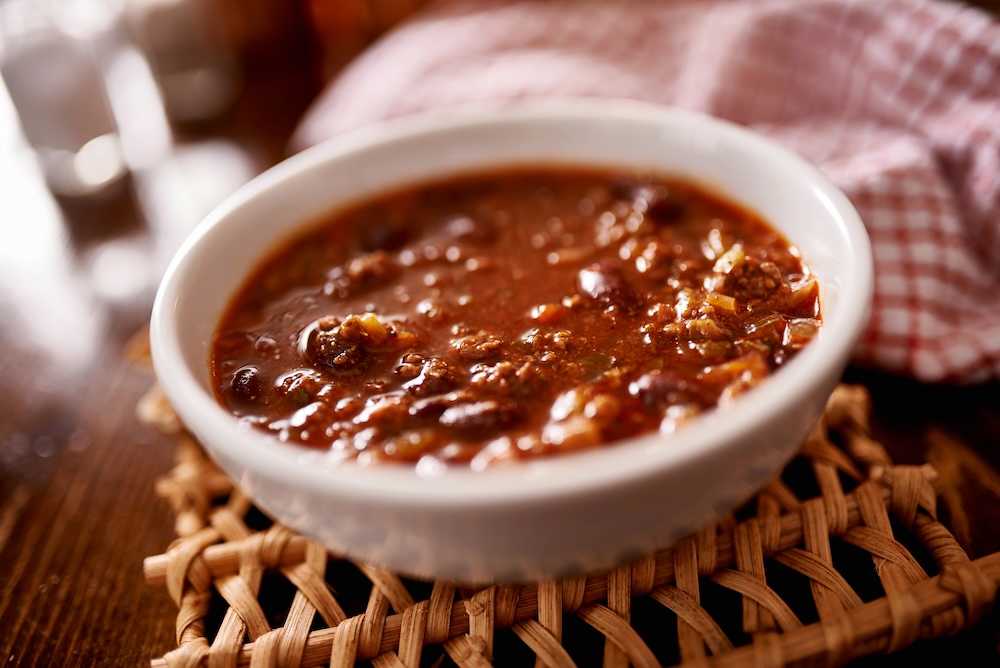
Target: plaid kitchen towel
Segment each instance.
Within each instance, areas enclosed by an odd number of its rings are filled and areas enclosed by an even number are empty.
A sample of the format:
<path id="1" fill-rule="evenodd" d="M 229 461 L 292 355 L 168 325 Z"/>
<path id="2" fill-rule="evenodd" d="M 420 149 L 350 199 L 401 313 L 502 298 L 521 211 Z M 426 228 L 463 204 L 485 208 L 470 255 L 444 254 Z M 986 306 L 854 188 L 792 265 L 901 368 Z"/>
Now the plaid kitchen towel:
<path id="1" fill-rule="evenodd" d="M 364 124 L 442 105 L 549 95 L 604 96 L 631 98 L 695 109 L 746 125 L 790 147 L 821 168 L 853 200 L 871 235 L 876 266 L 876 285 L 871 321 L 855 352 L 855 362 L 931 382 L 969 383 L 1000 378 L 1000 21 L 982 10 L 943 0 L 453 0 L 431 4 L 357 57 L 322 93 L 301 121 L 292 145 L 295 150 Z"/>

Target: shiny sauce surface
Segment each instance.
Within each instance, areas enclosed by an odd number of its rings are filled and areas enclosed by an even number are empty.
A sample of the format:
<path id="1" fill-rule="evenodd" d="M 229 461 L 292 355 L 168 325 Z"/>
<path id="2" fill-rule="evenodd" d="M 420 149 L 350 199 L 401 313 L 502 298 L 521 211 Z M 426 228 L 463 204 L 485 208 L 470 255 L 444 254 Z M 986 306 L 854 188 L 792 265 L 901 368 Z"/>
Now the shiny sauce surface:
<path id="1" fill-rule="evenodd" d="M 229 307 L 215 335 L 210 363 L 218 399 L 240 418 L 283 439 L 364 463 L 384 461 L 483 467 L 504 461 L 604 446 L 640 433 L 677 430 L 689 418 L 746 392 L 794 356 L 821 329 L 819 287 L 793 246 L 759 216 L 676 177 L 561 168 L 517 169 L 464 176 L 394 191 L 332 215 L 272 254 L 248 280 Z"/>

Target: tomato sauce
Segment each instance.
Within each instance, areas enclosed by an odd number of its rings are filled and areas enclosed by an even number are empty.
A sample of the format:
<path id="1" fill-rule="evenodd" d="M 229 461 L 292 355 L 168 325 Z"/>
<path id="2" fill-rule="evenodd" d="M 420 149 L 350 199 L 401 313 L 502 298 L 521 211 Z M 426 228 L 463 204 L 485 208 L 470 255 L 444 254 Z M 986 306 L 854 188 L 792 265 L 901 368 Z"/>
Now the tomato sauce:
<path id="1" fill-rule="evenodd" d="M 603 446 L 640 433 L 675 430 L 691 417 L 733 399 L 776 371 L 816 335 L 821 325 L 819 287 L 794 247 L 758 215 L 694 185 L 673 177 L 591 170 L 525 168 L 471 175 L 400 189 L 337 213 L 279 249 L 260 266 L 234 299 L 215 335 L 210 364 L 218 399 L 240 418 L 285 440 L 364 462 L 433 460 L 482 468 L 495 462 Z"/>

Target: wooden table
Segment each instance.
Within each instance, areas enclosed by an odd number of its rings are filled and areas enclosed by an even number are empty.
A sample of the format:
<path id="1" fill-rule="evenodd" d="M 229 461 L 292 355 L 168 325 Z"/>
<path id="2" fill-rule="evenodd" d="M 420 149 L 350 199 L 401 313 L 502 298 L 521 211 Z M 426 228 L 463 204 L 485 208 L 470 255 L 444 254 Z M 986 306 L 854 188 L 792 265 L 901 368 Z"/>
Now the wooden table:
<path id="1" fill-rule="evenodd" d="M 105 200 L 56 200 L 46 188 L 4 102 L 0 106 L 0 419 L 0 659 L 10 666 L 142 665 L 174 648 L 174 606 L 165 591 L 150 589 L 143 580 L 142 559 L 162 552 L 174 537 L 170 510 L 153 493 L 154 481 L 172 466 L 173 442 L 136 421 L 134 406 L 153 381 L 150 371 L 127 361 L 122 351 L 146 323 L 157 280 L 171 254 L 200 216 L 238 184 L 283 157 L 288 132 L 320 85 L 312 52 L 304 48 L 260 52 L 243 62 L 248 82 L 235 106 L 223 117 L 196 127 L 172 127 L 172 147 L 163 167 L 136 173 Z M 943 476 L 941 505 L 956 536 L 973 558 L 1000 551 L 1000 383 L 964 388 L 925 385 L 852 367 L 844 379 L 865 384 L 873 395 L 875 433 L 898 463 L 933 463 Z M 940 664 L 998 665 L 1000 625 L 995 614 L 955 638 L 925 642 L 897 654 L 857 662 L 879 665 Z"/>

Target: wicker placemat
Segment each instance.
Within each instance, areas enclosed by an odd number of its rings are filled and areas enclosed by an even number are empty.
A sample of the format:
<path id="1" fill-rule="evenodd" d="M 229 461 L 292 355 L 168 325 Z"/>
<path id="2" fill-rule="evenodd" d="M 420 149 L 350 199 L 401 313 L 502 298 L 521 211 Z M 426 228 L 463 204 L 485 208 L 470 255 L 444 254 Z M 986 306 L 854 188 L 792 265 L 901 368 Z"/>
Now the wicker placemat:
<path id="1" fill-rule="evenodd" d="M 897 466 L 869 433 L 869 396 L 862 386 L 840 385 L 831 399 L 825 414 L 795 460 L 745 507 L 675 546 L 612 570 L 555 581 L 471 589 L 450 583 L 409 581 L 385 570 L 345 560 L 264 517 L 205 456 L 201 448 L 182 428 L 155 386 L 139 405 L 141 418 L 177 439 L 177 466 L 158 482 L 156 491 L 175 511 L 177 538 L 164 553 L 144 560 L 145 577 L 150 586 L 163 587 L 178 606 L 175 649 L 152 661 L 153 666 L 257 666 L 372 665 L 376 667 L 459 665 L 747 666 L 840 665 L 855 657 L 896 651 L 922 638 L 952 635 L 991 610 L 1000 580 L 1000 552 L 972 562 L 936 514 L 936 471 L 929 466 Z"/>

